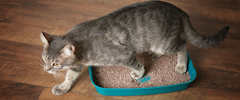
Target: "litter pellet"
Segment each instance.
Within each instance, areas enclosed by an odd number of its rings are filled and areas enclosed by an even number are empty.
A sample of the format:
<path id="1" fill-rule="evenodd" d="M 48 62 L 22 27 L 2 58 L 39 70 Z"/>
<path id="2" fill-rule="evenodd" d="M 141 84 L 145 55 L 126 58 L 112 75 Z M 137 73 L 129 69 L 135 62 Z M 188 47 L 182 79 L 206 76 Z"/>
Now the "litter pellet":
<path id="1" fill-rule="evenodd" d="M 175 72 L 175 67 L 177 63 L 177 54 L 167 55 L 165 55 L 159 58 L 154 60 L 149 55 L 148 57 L 147 53 L 142 53 L 144 54 L 140 54 L 136 55 L 139 61 L 143 64 L 144 64 L 145 72 L 144 78 L 148 77 L 145 83 L 143 78 L 141 81 L 138 81 L 134 79 L 132 79 L 130 75 L 131 69 L 125 67 L 119 66 L 103 67 L 105 66 L 95 67 L 93 69 L 93 77 L 95 84 L 96 84 L 101 87 L 108 88 L 136 88 L 151 87 L 155 87 L 169 85 L 182 83 L 190 81 L 190 77 L 188 72 L 181 74 Z"/>

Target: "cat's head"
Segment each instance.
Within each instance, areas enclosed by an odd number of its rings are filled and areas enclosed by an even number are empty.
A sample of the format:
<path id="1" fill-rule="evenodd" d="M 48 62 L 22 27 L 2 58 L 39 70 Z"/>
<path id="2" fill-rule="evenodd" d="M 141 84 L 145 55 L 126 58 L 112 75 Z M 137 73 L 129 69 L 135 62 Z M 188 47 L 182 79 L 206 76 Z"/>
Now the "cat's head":
<path id="1" fill-rule="evenodd" d="M 75 46 L 70 43 L 69 42 L 64 36 L 56 36 L 48 34 L 44 32 L 41 32 L 40 37 L 42 42 L 44 43 L 42 55 L 42 58 L 44 62 L 43 68 L 44 66 L 44 70 L 51 74 L 55 74 L 59 71 L 62 70 L 66 70 L 71 68 L 71 67 L 74 63 L 76 59 L 75 52 Z"/>

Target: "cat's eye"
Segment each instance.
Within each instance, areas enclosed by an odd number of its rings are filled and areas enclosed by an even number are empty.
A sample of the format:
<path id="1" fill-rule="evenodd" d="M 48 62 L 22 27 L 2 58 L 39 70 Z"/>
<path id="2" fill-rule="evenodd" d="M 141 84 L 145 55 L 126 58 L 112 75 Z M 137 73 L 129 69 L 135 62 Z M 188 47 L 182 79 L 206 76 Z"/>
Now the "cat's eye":
<path id="1" fill-rule="evenodd" d="M 43 57 L 43 60 L 46 61 L 47 60 L 46 57 Z"/>
<path id="2" fill-rule="evenodd" d="M 58 67 L 61 65 L 57 63 L 53 63 L 53 66 Z"/>

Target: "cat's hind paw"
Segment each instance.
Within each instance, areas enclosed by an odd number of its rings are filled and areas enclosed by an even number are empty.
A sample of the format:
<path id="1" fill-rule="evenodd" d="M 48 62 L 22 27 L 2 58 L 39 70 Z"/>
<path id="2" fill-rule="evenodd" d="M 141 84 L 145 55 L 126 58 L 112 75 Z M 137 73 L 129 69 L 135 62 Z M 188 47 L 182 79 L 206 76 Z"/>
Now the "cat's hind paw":
<path id="1" fill-rule="evenodd" d="M 187 70 L 187 66 L 185 65 L 178 65 L 175 67 L 175 71 L 181 74 L 184 74 Z"/>
<path id="2" fill-rule="evenodd" d="M 131 71 L 130 76 L 134 79 L 138 79 L 142 78 L 145 72 L 144 67 L 142 70 L 138 71 L 135 70 Z"/>

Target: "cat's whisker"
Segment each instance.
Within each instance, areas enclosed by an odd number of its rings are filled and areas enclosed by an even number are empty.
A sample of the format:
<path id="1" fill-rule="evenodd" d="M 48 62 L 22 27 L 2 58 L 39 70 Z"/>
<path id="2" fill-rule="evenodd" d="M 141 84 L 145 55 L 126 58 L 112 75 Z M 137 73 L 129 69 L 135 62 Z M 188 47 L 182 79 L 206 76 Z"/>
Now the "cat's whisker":
<path id="1" fill-rule="evenodd" d="M 45 63 L 45 61 L 44 63 L 42 59 L 38 59 L 40 60 L 40 65 L 39 63 L 40 67 L 43 67 Z"/>
<path id="2" fill-rule="evenodd" d="M 58 76 L 61 76 L 58 78 L 62 81 L 64 81 L 64 77 L 65 78 L 61 73 L 58 73 Z"/>
<path id="3" fill-rule="evenodd" d="M 63 82 L 63 80 L 57 72 L 55 75 L 54 73 L 55 80 L 58 84 L 59 83 Z"/>
<path id="4" fill-rule="evenodd" d="M 63 79 L 60 77 L 59 76 L 60 82 L 63 82 Z"/>
<path id="5" fill-rule="evenodd" d="M 39 64 L 38 63 L 39 67 L 43 67 L 44 64 Z"/>
<path id="6" fill-rule="evenodd" d="M 58 74 L 65 77 L 66 75 L 66 73 L 59 71 Z"/>
<path id="7" fill-rule="evenodd" d="M 59 77 L 61 83 L 62 82 L 65 80 L 61 77 Z"/>
<path id="8" fill-rule="evenodd" d="M 52 75 L 54 76 L 56 82 L 58 83 L 58 77 L 57 79 L 56 74 Z"/>
<path id="9" fill-rule="evenodd" d="M 44 63 L 42 59 L 41 58 L 40 61 L 43 65 Z"/>
<path id="10" fill-rule="evenodd" d="M 61 83 L 57 74 L 55 74 L 54 73 L 55 77 L 57 83 Z"/>
<path id="11" fill-rule="evenodd" d="M 42 76 L 43 76 L 45 71 L 44 68 L 44 63 L 40 57 L 39 61 L 41 62 L 37 65 L 39 65 L 39 67 L 42 67 L 38 70 L 42 69 Z"/>
<path id="12" fill-rule="evenodd" d="M 61 77 L 65 78 L 66 75 L 63 73 L 58 73 Z"/>
<path id="13" fill-rule="evenodd" d="M 59 78 L 61 81 L 62 83 L 64 81 L 64 77 L 59 77 Z"/>

